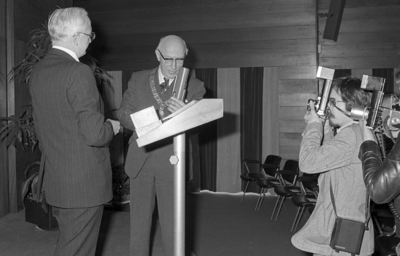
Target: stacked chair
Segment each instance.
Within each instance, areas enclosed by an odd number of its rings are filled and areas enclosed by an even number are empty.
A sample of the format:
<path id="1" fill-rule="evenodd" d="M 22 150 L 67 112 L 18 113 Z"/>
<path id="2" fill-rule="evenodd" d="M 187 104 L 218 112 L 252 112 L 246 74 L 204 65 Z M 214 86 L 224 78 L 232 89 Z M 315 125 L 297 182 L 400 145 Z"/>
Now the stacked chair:
<path id="1" fill-rule="evenodd" d="M 276 155 L 268 155 L 262 165 L 260 161 L 247 159 L 242 160 L 242 162 L 244 173 L 240 177 L 246 183 L 241 202 L 243 202 L 246 193 L 250 182 L 254 182 L 265 178 L 271 178 L 275 179 L 277 174 L 277 170 L 279 170 L 281 161 L 281 157 Z M 250 165 L 256 165 L 258 172 L 251 172 Z"/>
<path id="2" fill-rule="evenodd" d="M 301 193 L 301 189 L 297 181 L 299 173 L 299 165 L 298 161 L 294 160 L 287 160 L 284 166 L 283 170 L 278 171 L 281 178 L 282 184 L 274 188 L 274 190 L 278 197 L 271 217 L 271 221 L 273 219 L 275 214 L 275 221 L 277 219 L 286 199 L 287 198 L 297 194 Z"/>
<path id="3" fill-rule="evenodd" d="M 307 174 L 303 173 L 303 175 L 298 179 L 300 184 L 301 193 L 292 196 L 292 201 L 294 205 L 298 207 L 294 221 L 292 225 L 291 232 L 296 232 L 298 226 L 301 220 L 305 210 L 307 208 L 312 210 L 315 206 L 318 195 L 318 174 Z"/>
<path id="4" fill-rule="evenodd" d="M 276 170 L 270 169 L 265 171 L 269 177 L 257 180 L 257 184 L 261 189 L 261 191 L 255 209 L 259 210 L 262 204 L 268 189 L 275 188 L 282 186 L 295 186 L 299 172 L 299 167 L 298 161 L 294 160 L 287 160 L 282 170 Z"/>

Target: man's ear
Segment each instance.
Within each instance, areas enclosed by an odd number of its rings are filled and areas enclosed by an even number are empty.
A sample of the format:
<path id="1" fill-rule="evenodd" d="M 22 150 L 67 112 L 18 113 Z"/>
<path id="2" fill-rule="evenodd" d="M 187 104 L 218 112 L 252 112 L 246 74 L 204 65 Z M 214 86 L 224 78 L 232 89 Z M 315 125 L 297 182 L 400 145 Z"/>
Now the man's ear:
<path id="1" fill-rule="evenodd" d="M 157 49 L 156 48 L 155 52 L 157 59 L 160 63 L 161 60 L 160 59 L 161 57 Z"/>
<path id="2" fill-rule="evenodd" d="M 78 46 L 79 44 L 79 40 L 78 39 L 79 33 L 76 33 L 76 34 L 72 36 L 73 40 L 72 38 L 74 45 Z"/>

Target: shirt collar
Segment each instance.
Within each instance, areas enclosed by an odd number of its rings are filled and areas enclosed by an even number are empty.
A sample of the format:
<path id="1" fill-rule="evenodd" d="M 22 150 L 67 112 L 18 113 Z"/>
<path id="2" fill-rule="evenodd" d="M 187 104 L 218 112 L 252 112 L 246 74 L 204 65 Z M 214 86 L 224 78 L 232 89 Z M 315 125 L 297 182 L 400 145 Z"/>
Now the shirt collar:
<path id="1" fill-rule="evenodd" d="M 161 71 L 161 69 L 159 66 L 158 70 L 158 74 L 159 82 L 160 84 L 164 82 L 164 76 Z M 174 80 L 175 78 L 171 79 L 170 78 L 168 82 L 169 84 L 167 85 L 171 85 L 171 84 Z"/>
<path id="2" fill-rule="evenodd" d="M 51 48 L 55 48 L 63 51 L 67 53 L 72 57 L 78 62 L 80 62 L 75 52 L 71 51 L 71 50 L 64 47 L 58 46 L 54 46 Z"/>
<path id="3" fill-rule="evenodd" d="M 352 121 L 337 129 L 337 133 L 338 133 L 343 129 L 346 127 L 347 127 L 353 124 L 358 124 L 358 121 L 356 121 L 352 120 Z"/>

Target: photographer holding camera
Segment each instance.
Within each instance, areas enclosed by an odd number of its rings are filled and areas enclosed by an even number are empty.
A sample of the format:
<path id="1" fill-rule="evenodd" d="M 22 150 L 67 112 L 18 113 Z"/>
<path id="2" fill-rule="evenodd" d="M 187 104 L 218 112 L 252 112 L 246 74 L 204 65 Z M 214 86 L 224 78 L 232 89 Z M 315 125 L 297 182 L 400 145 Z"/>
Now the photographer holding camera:
<path id="1" fill-rule="evenodd" d="M 351 77 L 344 77 L 333 80 L 326 117 L 329 121 L 329 125 L 322 120 L 315 111 L 314 102 L 310 102 L 310 109 L 306 114 L 304 118 L 307 124 L 301 144 L 299 159 L 300 168 L 302 172 L 312 174 L 319 173 L 318 183 L 319 187 L 319 193 L 314 210 L 304 227 L 292 237 L 292 244 L 300 250 L 311 252 L 315 255 L 351 255 L 347 252 L 335 251 L 330 245 L 332 231 L 335 223 L 336 215 L 340 217 L 365 222 L 366 196 L 366 190 L 363 180 L 361 162 L 358 158 L 359 148 L 362 142 L 360 126 L 350 117 L 350 112 L 353 105 L 368 106 L 370 102 L 370 97 L 368 93 L 360 88 L 362 80 Z M 371 255 L 374 251 L 374 234 L 371 222 L 370 228 L 364 232 L 360 255 Z M 328 135 L 331 128 L 337 129 L 337 133 L 334 137 Z M 336 214 L 333 207 L 331 193 L 335 196 Z"/>
<path id="2" fill-rule="evenodd" d="M 362 162 L 364 177 L 364 181 L 371 198 L 376 203 L 381 204 L 393 202 L 391 207 L 395 217 L 396 231 L 397 237 L 400 237 L 400 210 L 400 143 L 397 139 L 392 149 L 382 163 L 382 155 L 381 150 L 371 129 L 367 128 L 364 121 L 360 121 L 360 125 L 363 132 L 363 138 L 364 142 L 361 144 L 359 156 Z M 397 138 L 400 126 L 400 125 L 393 125 L 389 131 L 386 121 L 384 124 L 386 136 Z M 400 88 L 400 70 L 396 75 L 397 84 Z M 397 255 L 400 255 L 400 244 L 398 244 L 396 248 Z"/>

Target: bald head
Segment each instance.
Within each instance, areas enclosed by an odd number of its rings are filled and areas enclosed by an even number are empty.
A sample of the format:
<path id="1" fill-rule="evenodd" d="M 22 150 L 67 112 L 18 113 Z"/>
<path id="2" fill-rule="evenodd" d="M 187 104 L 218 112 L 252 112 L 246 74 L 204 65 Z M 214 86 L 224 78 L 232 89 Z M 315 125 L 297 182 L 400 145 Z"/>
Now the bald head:
<path id="1" fill-rule="evenodd" d="M 185 55 L 187 54 L 188 50 L 186 46 L 186 44 L 184 40 L 178 36 L 174 35 L 169 35 L 160 39 L 160 40 L 158 47 L 156 47 L 162 51 L 183 51 Z"/>

